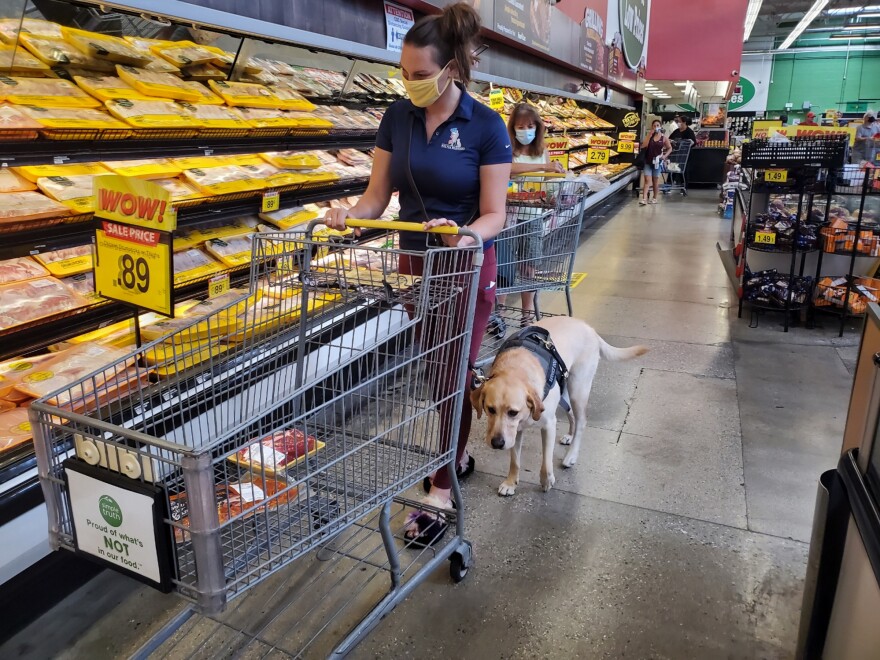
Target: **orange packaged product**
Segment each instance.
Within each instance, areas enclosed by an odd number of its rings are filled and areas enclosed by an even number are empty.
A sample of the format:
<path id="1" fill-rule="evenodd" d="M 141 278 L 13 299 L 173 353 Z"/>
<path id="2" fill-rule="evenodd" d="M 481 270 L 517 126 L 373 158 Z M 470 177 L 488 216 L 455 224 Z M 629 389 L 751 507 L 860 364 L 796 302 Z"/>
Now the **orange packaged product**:
<path id="1" fill-rule="evenodd" d="M 43 37 L 47 37 L 62 38 L 61 27 L 57 24 L 42 19 L 24 18 L 18 18 L 14 17 L 0 19 L 0 42 L 13 45 L 17 43 L 20 33 Z"/>
<path id="2" fill-rule="evenodd" d="M 0 94 L 5 100 L 17 105 L 29 105 L 50 108 L 95 108 L 100 106 L 100 102 L 88 95 L 73 83 L 65 80 L 50 78 L 0 77 Z"/>
<path id="3" fill-rule="evenodd" d="M 86 300 L 66 287 L 56 279 L 47 277 L 0 286 L 0 330 L 27 323 L 48 316 L 73 310 L 86 305 Z"/>
<path id="4" fill-rule="evenodd" d="M 0 104 L 0 137 L 4 140 L 26 140 L 35 139 L 39 136 L 38 131 L 41 127 L 40 123 L 30 117 L 17 107 L 7 104 Z"/>
<path id="5" fill-rule="evenodd" d="M 9 284 L 49 276 L 49 272 L 41 265 L 29 257 L 19 257 L 0 261 L 0 285 Z"/>
<path id="6" fill-rule="evenodd" d="M 63 205 L 37 192 L 28 191 L 24 192 L 0 194 L 0 225 L 70 215 L 72 211 Z"/>
<path id="7" fill-rule="evenodd" d="M 139 50 L 121 38 L 62 26 L 61 30 L 63 38 L 75 47 L 88 56 L 95 59 L 134 66 L 143 66 L 147 64 L 153 59 L 150 55 Z"/>
<path id="8" fill-rule="evenodd" d="M 42 366 L 55 357 L 51 352 L 42 355 L 27 357 L 0 363 L 0 398 L 15 403 L 26 401 L 31 398 L 26 395 L 16 392 L 15 387 L 27 374 L 40 370 Z"/>
<path id="9" fill-rule="evenodd" d="M 27 408 L 18 408 L 14 407 L 10 409 L 0 410 L 0 452 L 9 450 L 13 448 L 32 441 L 33 435 Z"/>
<path id="10" fill-rule="evenodd" d="M 153 54 L 158 56 L 167 62 L 179 68 L 189 67 L 201 64 L 207 64 L 213 61 L 217 58 L 217 54 L 209 49 L 189 41 L 180 41 L 178 42 L 167 42 L 163 44 L 153 45 L 149 48 Z"/>
<path id="11" fill-rule="evenodd" d="M 203 64 L 185 68 L 183 72 L 187 77 L 189 81 L 196 82 L 206 82 L 212 80 L 226 80 L 227 74 L 217 67 L 210 64 Z"/>
<path id="12" fill-rule="evenodd" d="M 49 37 L 40 37 L 22 33 L 20 37 L 20 43 L 26 48 L 39 60 L 51 67 L 68 66 L 95 71 L 112 72 L 114 63 L 104 60 L 99 60 L 84 53 L 63 38 Z"/>
<path id="13" fill-rule="evenodd" d="M 37 185 L 33 182 L 29 181 L 8 168 L 0 168 L 0 194 L 5 193 L 13 193 L 37 190 Z"/>
<path id="14" fill-rule="evenodd" d="M 18 48 L 14 45 L 10 45 L 0 44 L 0 71 L 8 75 L 41 76 L 46 76 L 51 75 L 51 70 L 49 66 L 35 58 L 33 55 L 23 48 Z"/>
<path id="15" fill-rule="evenodd" d="M 241 514 L 258 508 L 271 510 L 294 500 L 297 495 L 297 488 L 289 486 L 283 481 L 262 475 L 245 474 L 242 480 L 228 483 L 223 483 L 215 485 L 215 498 L 220 525 Z M 184 491 L 170 496 L 170 519 L 184 527 L 189 527 L 189 505 L 187 492 Z M 179 543 L 185 542 L 189 536 L 185 530 L 176 526 L 174 530 L 175 540 Z"/>

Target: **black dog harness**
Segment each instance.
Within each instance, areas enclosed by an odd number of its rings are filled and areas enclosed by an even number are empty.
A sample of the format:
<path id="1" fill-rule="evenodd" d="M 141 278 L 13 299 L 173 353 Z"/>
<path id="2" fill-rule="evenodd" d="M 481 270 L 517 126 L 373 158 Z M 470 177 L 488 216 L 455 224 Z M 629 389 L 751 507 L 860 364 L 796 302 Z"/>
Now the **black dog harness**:
<path id="1" fill-rule="evenodd" d="M 506 340 L 499 349 L 498 354 L 517 348 L 525 348 L 537 358 L 545 373 L 545 380 L 544 391 L 542 400 L 545 399 L 554 386 L 558 384 L 563 397 L 565 396 L 568 371 L 564 361 L 558 352 L 547 330 L 539 326 L 527 326 L 514 334 Z"/>

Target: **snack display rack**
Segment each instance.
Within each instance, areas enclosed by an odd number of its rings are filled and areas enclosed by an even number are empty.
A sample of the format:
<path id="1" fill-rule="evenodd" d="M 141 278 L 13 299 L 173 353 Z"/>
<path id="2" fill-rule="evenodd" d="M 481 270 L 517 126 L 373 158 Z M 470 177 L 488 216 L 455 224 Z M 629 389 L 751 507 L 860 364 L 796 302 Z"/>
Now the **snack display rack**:
<path id="1" fill-rule="evenodd" d="M 249 166 L 265 152 L 328 153 L 372 149 L 382 109 L 404 93 L 396 66 L 396 53 L 170 1 L 155 5 L 137 0 L 101 4 L 87 0 L 73 3 L 47 0 L 37 8 L 23 0 L 0 9 L 0 172 L 16 174 L 20 169 L 122 161 L 242 158 Z M 259 220 L 265 193 L 279 193 L 278 205 L 283 211 L 311 204 L 347 203 L 365 190 L 369 178 L 361 172 L 346 176 L 338 167 L 336 176 L 293 182 L 270 178 L 248 189 L 177 201 L 179 231 L 185 233 L 227 223 Z M 91 298 L 76 308 L 0 328 L 0 366 L 52 357 L 96 333 L 130 333 L 131 309 L 119 303 Z M 132 102 L 143 101 L 144 92 L 119 73 L 117 66 L 129 66 L 133 48 L 143 63 L 159 72 L 172 71 L 189 93 L 212 99 L 209 105 L 174 97 L 160 101 L 176 108 L 171 115 L 189 112 L 187 124 L 175 128 L 141 125 L 138 117 L 127 124 L 114 96 L 105 100 L 78 86 L 83 79 L 114 78 L 113 89 L 125 89 Z M 577 135 L 622 129 L 622 117 L 634 108 L 609 104 L 529 83 L 477 73 L 472 94 L 486 93 L 488 83 L 505 86 L 512 100 L 526 98 L 540 107 L 552 129 Z M 0 272 L 17 259 L 35 263 L 48 253 L 90 246 L 96 225 L 92 211 L 68 211 L 30 220 L 0 219 Z M 29 114 L 24 120 L 9 92 L 9 81 L 39 75 L 70 84 L 61 86 L 100 115 L 107 126 L 36 124 Z M 0 447 L 0 538 L 23 532 L 9 524 L 41 504 L 32 444 L 28 441 Z M 176 283 L 173 298 L 183 312 L 208 296 L 208 280 L 228 274 L 233 290 L 249 282 L 251 263 L 221 267 Z M 612 185 L 587 198 L 587 209 L 625 187 L 635 172 L 625 161 L 595 170 L 606 175 Z M 273 108 L 241 106 L 232 96 L 239 88 L 217 88 L 224 81 L 260 86 L 273 96 Z M 88 43 L 77 45 L 77 35 L 67 25 L 98 31 L 95 40 L 117 54 L 110 66 Z M 176 59 L 183 49 L 210 59 L 190 64 Z M 332 340 L 335 325 L 331 324 L 311 341 Z M 376 307 L 355 317 L 365 324 L 382 311 Z M 210 107 L 235 125 L 212 124 Z M 38 43 L 47 39 L 57 47 L 49 53 Z M 40 75 L 22 67 L 22 63 L 45 69 Z M 45 534 L 23 549 L 44 545 Z M 16 571 L 34 560 L 21 556 Z M 205 24 L 191 19 L 197 14 L 211 18 Z M 66 22 L 52 27 L 43 17 Z M 16 119 L 10 128 L 4 108 Z M 50 176 L 71 180 L 62 170 Z M 73 67 L 81 52 L 84 64 Z M 0 571 L 0 581 L 11 576 Z M 367 231 L 364 242 L 375 237 Z"/>
<path id="2" fill-rule="evenodd" d="M 813 288 L 813 279 L 805 274 L 807 254 L 818 251 L 818 223 L 806 212 L 811 210 L 811 199 L 816 192 L 824 189 L 827 168 L 842 167 L 846 154 L 846 138 L 827 139 L 795 139 L 787 143 L 778 143 L 767 140 L 755 140 L 743 145 L 742 162 L 744 168 L 752 168 L 750 193 L 743 224 L 741 260 L 738 267 L 740 282 L 738 315 L 741 319 L 744 305 L 748 304 L 753 311 L 752 324 L 757 323 L 758 313 L 764 311 L 780 311 L 784 313 L 783 330 L 788 333 L 792 313 L 806 311 L 810 304 Z M 786 270 L 780 271 L 772 267 L 772 261 L 758 259 L 752 252 L 789 256 Z M 762 263 L 761 270 L 752 270 L 755 263 Z"/>

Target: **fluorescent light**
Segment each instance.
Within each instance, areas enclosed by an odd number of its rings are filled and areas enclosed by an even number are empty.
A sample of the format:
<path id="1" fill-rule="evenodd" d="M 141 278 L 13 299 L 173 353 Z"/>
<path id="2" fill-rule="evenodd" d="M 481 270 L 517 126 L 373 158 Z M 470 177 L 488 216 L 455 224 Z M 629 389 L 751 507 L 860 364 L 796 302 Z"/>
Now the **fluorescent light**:
<path id="1" fill-rule="evenodd" d="M 858 18 L 880 18 L 880 12 L 870 12 L 872 13 L 867 13 L 859 14 Z"/>
<path id="2" fill-rule="evenodd" d="M 749 0 L 745 20 L 743 42 L 747 41 L 749 38 L 761 8 L 763 0 Z"/>
<path id="3" fill-rule="evenodd" d="M 831 35 L 827 38 L 834 40 L 859 40 L 880 39 L 880 35 L 870 35 L 848 34 L 834 34 L 836 35 Z"/>
<path id="4" fill-rule="evenodd" d="M 783 50 L 791 46 L 800 35 L 821 12 L 828 4 L 830 0 L 815 0 L 815 2 L 796 26 L 780 46 L 778 50 Z"/>
<path id="5" fill-rule="evenodd" d="M 684 87 L 688 86 L 689 82 L 674 82 L 673 85 L 680 87 Z"/>
<path id="6" fill-rule="evenodd" d="M 880 29 L 880 25 L 875 24 L 871 25 L 865 25 L 851 24 L 838 28 L 847 31 L 858 31 L 869 30 Z"/>

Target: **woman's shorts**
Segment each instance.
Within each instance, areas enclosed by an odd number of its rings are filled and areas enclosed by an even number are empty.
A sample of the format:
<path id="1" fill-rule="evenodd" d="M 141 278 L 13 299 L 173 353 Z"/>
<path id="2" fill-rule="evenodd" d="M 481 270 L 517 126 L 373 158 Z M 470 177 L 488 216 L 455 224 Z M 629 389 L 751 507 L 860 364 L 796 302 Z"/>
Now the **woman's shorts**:
<path id="1" fill-rule="evenodd" d="M 646 164 L 643 169 L 643 174 L 646 176 L 655 177 L 659 177 L 661 174 L 661 167 L 656 167 L 651 164 Z"/>

